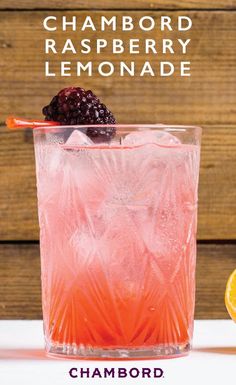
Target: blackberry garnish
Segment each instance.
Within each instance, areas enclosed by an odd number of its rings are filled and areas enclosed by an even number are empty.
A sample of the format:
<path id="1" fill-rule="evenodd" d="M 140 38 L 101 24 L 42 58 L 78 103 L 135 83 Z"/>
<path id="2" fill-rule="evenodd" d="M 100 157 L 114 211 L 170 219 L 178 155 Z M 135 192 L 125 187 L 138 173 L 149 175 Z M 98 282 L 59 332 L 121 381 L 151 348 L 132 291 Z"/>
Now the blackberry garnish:
<path id="1" fill-rule="evenodd" d="M 45 120 L 58 122 L 62 125 L 109 125 L 116 124 L 116 120 L 112 113 L 99 99 L 91 90 L 86 91 L 82 88 L 78 87 L 70 87 L 61 90 L 56 96 L 54 96 L 49 105 L 45 106 L 42 111 L 45 116 Z M 116 132 L 115 127 L 100 127 L 92 128 L 93 127 L 87 129 L 86 133 L 93 141 L 106 141 L 110 140 L 114 137 Z"/>

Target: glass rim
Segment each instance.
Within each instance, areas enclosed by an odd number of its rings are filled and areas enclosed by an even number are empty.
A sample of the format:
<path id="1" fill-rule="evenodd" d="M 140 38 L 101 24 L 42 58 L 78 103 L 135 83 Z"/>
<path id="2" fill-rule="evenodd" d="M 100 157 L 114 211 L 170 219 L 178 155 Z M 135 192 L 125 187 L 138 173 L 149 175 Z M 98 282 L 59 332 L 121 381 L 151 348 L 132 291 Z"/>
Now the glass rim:
<path id="1" fill-rule="evenodd" d="M 160 124 L 162 123 L 154 124 L 146 124 L 148 123 L 142 124 L 124 124 L 118 123 L 120 124 L 94 124 L 72 125 L 48 125 L 37 127 L 35 127 L 33 131 L 48 130 L 48 131 L 57 129 L 57 130 L 69 128 L 70 129 L 79 129 L 83 130 L 86 128 L 115 128 L 122 131 L 122 129 L 126 128 L 135 129 L 143 129 L 147 128 L 152 129 L 160 129 L 168 131 L 185 132 L 189 130 L 194 130 L 200 134 L 201 134 L 202 130 L 202 127 L 193 125 L 178 125 Z"/>

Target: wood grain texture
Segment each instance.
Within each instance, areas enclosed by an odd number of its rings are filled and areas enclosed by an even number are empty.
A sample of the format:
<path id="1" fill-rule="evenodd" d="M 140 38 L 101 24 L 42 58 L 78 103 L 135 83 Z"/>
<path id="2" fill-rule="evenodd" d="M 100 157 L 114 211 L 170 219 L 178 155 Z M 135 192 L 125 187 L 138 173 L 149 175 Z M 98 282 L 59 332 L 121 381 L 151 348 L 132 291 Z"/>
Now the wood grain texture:
<path id="1" fill-rule="evenodd" d="M 196 273 L 197 288 L 196 293 L 196 307 L 195 318 L 200 319 L 208 319 L 229 318 L 229 317 L 224 304 L 224 296 L 226 283 L 230 274 L 236 267 L 236 244 L 215 245 L 213 244 L 200 244 L 198 247 L 197 268 Z"/>
<path id="2" fill-rule="evenodd" d="M 40 275 L 40 270 L 39 245 L 4 245 L 4 244 L 0 246 L 0 319 L 37 319 L 41 318 L 41 298 Z"/>
<path id="3" fill-rule="evenodd" d="M 66 2 L 62 0 L 43 0 L 39 1 L 31 0 L 1 0 L 0 9 L 86 9 L 92 9 L 90 10 L 99 9 L 158 9 L 162 8 L 167 9 L 191 9 L 195 8 L 202 9 L 217 9 L 221 8 L 228 9 L 232 9 L 236 8 L 236 0 L 217 0 L 213 1 L 209 0 L 154 0 L 96 0 L 67 0 Z"/>
<path id="4" fill-rule="evenodd" d="M 0 246 L 0 319 L 36 319 L 41 318 L 41 301 L 40 278 L 40 268 L 39 245 L 28 244 L 14 245 L 6 244 Z M 236 245 L 225 245 L 203 244 L 198 246 L 196 307 L 195 318 L 200 319 L 209 318 L 213 319 L 220 318 L 228 318 L 224 303 L 224 292 L 227 279 L 232 270 L 236 267 Z"/>
<path id="5" fill-rule="evenodd" d="M 236 166 L 236 141 L 236 131 L 235 127 L 227 126 L 224 127 L 218 126 L 205 127 L 203 131 L 202 150 L 199 197 L 199 224 L 198 239 L 236 239 Z M 38 239 L 37 209 L 35 181 L 35 172 L 33 147 L 31 133 L 23 132 L 10 132 L 3 128 L 0 128 L 0 171 L 1 175 L 0 190 L 0 239 L 11 240 L 25 240 Z"/>
<path id="6" fill-rule="evenodd" d="M 191 60 L 192 77 L 182 78 L 175 76 L 169 78 L 153 77 L 131 77 L 127 75 L 123 79 L 117 72 L 111 77 L 104 78 L 98 75 L 96 69 L 100 61 L 112 61 L 118 69 L 118 63 L 122 60 L 128 63 L 135 59 L 138 71 L 148 58 L 144 52 L 137 55 L 114 55 L 107 51 L 101 56 L 94 53 L 82 57 L 83 63 L 92 60 L 95 70 L 94 77 L 89 77 L 83 73 L 80 77 L 74 76 L 62 78 L 58 76 L 46 78 L 44 74 L 44 61 L 49 60 L 52 64 L 52 68 L 58 74 L 60 61 L 65 60 L 65 55 L 44 54 L 44 38 L 54 38 L 57 42 L 57 47 L 60 51 L 67 38 L 72 38 L 76 40 L 76 32 L 63 33 L 59 30 L 53 34 L 42 30 L 42 22 L 49 12 L 0 12 L 0 80 L 1 84 L 0 105 L 0 115 L 2 121 L 10 114 L 21 115 L 31 117 L 41 117 L 41 109 L 60 88 L 73 84 L 79 84 L 87 88 L 92 88 L 112 109 L 119 122 L 127 123 L 137 122 L 141 123 L 154 122 L 192 124 L 201 125 L 205 124 L 226 125 L 236 123 L 236 73 L 235 69 L 236 61 L 236 12 L 175 12 L 171 15 L 175 23 L 179 14 L 189 14 L 193 20 L 193 29 L 183 36 L 192 39 L 188 53 L 183 56 L 176 42 L 180 35 L 176 31 L 165 33 L 165 37 L 173 39 L 174 43 L 175 55 L 147 55 L 158 73 L 158 60 L 172 60 L 177 67 L 180 60 Z M 110 32 L 105 34 L 109 44 L 113 38 L 140 38 L 140 32 L 122 34 L 118 32 Z M 58 16 L 58 29 L 63 13 L 69 17 L 75 14 L 79 22 L 85 18 L 87 12 L 64 12 L 59 11 L 54 13 Z M 122 14 L 133 14 L 135 25 L 142 16 L 143 12 L 121 12 L 117 11 L 104 14 L 117 15 L 119 24 Z M 93 41 L 98 37 L 104 37 L 102 33 L 87 32 L 79 34 L 83 38 L 87 38 Z M 76 61 L 81 59 L 80 54 L 74 55 L 67 52 L 66 60 L 73 62 L 72 67 L 76 65 Z M 145 34 L 145 38 L 155 38 L 158 42 L 161 36 L 159 29 Z M 93 15 L 96 24 L 103 12 L 95 11 Z M 154 11 L 150 13 L 158 22 L 161 12 Z"/>

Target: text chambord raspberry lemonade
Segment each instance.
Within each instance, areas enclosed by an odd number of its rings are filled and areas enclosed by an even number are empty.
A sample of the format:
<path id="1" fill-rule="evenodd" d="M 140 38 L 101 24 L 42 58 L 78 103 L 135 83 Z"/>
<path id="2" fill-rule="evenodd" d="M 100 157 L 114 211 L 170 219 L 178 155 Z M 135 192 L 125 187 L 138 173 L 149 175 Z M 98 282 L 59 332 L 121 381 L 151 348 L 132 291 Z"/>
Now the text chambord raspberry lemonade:
<path id="1" fill-rule="evenodd" d="M 195 127 L 137 126 L 116 125 L 112 126 L 64 126 L 34 129 L 40 230 L 44 326 L 47 351 L 52 354 L 74 355 L 79 357 L 138 358 L 168 357 L 186 354 L 190 349 L 193 327 L 195 283 L 197 196 L 200 150 L 200 129 Z M 103 136 L 105 128 L 109 128 L 113 138 L 108 142 L 104 140 L 92 140 L 91 130 Z"/>

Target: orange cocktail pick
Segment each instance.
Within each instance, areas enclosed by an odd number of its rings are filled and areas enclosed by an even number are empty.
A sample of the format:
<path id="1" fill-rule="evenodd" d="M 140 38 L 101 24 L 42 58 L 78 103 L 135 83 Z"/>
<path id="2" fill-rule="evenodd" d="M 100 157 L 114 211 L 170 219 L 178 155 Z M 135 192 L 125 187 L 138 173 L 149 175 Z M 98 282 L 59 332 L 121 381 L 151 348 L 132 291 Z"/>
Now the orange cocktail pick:
<path id="1" fill-rule="evenodd" d="M 22 118 L 12 117 L 8 117 L 6 120 L 6 126 L 10 129 L 33 128 L 31 129 L 42 127 L 52 126 L 56 126 L 60 125 L 58 122 L 41 120 L 30 120 Z"/>

